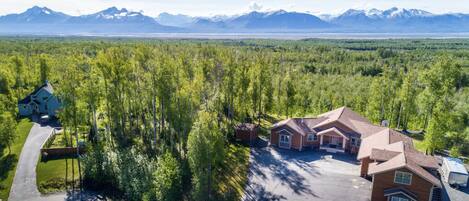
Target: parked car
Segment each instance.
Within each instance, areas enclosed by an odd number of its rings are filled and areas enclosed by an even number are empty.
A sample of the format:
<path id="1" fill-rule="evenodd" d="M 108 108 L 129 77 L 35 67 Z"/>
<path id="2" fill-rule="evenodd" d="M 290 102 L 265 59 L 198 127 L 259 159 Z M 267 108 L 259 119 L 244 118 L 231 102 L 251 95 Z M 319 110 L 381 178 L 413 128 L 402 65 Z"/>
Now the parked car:
<path id="1" fill-rule="evenodd" d="M 42 115 L 40 118 L 40 122 L 43 123 L 47 123 L 50 119 L 49 115 Z"/>
<path id="2" fill-rule="evenodd" d="M 466 187 L 467 185 L 468 180 L 469 176 L 467 171 L 462 160 L 455 158 L 448 157 L 444 157 L 443 159 L 442 168 L 442 175 L 445 182 L 446 182 L 452 186 L 459 187 Z"/>

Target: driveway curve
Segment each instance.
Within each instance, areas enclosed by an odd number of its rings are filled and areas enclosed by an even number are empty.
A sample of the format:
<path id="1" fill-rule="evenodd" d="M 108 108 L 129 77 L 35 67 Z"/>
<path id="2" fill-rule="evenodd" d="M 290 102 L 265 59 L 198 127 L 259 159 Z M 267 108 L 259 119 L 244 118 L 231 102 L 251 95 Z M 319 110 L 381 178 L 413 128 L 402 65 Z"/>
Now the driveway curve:
<path id="1" fill-rule="evenodd" d="M 49 126 L 42 126 L 36 122 L 31 129 L 24 145 L 21 152 L 12 186 L 10 192 L 9 201 L 20 201 L 37 200 L 42 196 L 38 190 L 36 182 L 36 166 L 39 159 L 40 150 L 44 142 L 46 141 L 53 130 L 53 127 Z"/>

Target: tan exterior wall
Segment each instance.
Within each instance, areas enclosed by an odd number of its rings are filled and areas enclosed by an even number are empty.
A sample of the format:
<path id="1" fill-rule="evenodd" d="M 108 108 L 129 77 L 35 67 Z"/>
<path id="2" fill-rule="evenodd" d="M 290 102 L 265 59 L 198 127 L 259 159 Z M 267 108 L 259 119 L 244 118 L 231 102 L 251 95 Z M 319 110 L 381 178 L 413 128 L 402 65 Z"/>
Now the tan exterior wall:
<path id="1" fill-rule="evenodd" d="M 386 189 L 400 187 L 404 188 L 409 191 L 413 193 L 417 196 L 418 201 L 429 201 L 430 194 L 433 186 L 434 185 L 417 175 L 406 169 L 402 167 L 402 169 L 390 171 L 373 175 L 373 185 L 371 199 L 373 201 L 388 201 L 384 195 L 384 190 Z M 394 183 L 395 171 L 402 171 L 412 173 L 411 185 L 406 185 L 398 184 Z"/>

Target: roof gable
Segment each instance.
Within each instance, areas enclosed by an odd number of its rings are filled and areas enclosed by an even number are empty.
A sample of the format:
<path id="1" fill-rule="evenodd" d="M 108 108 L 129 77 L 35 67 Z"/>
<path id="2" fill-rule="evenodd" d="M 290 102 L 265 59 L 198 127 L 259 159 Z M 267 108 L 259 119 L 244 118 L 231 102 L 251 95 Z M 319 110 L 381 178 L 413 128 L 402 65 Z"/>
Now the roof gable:
<path id="1" fill-rule="evenodd" d="M 18 100 L 18 104 L 29 104 L 27 103 L 31 102 L 31 96 L 33 95 L 37 95 L 39 92 L 44 91 L 50 94 L 53 94 L 54 91 L 52 86 L 47 80 L 44 84 L 37 88 L 31 93 L 23 99 L 19 101 Z"/>
<path id="2" fill-rule="evenodd" d="M 369 175 L 377 174 L 385 172 L 392 171 L 399 169 L 404 168 L 419 176 L 420 177 L 437 186 L 441 186 L 441 185 L 438 179 L 420 166 L 417 163 L 407 156 L 405 152 L 402 152 L 389 160 L 385 162 L 381 163 L 374 163 L 370 164 L 368 172 Z"/>
<path id="3" fill-rule="evenodd" d="M 389 197 L 387 196 L 398 195 L 402 195 L 414 201 L 415 201 L 417 200 L 417 196 L 411 192 L 407 190 L 406 189 L 401 187 L 396 187 L 398 188 L 394 188 L 386 189 L 384 191 L 384 196 Z"/>

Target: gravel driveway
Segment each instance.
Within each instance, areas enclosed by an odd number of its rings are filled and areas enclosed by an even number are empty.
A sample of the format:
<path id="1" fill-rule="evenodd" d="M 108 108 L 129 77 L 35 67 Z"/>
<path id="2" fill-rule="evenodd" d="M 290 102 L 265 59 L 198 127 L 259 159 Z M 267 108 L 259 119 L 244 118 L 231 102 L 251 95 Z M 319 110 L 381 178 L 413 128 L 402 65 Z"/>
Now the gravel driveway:
<path id="1" fill-rule="evenodd" d="M 291 200 L 300 201 L 305 200 L 341 201 L 345 200 L 364 201 L 369 201 L 371 193 L 371 182 L 358 176 L 359 174 L 359 165 L 353 156 L 346 154 L 331 154 L 319 151 L 308 150 L 302 152 L 278 149 L 273 147 L 265 147 L 263 148 L 253 148 L 251 151 L 249 179 L 243 200 Z"/>

